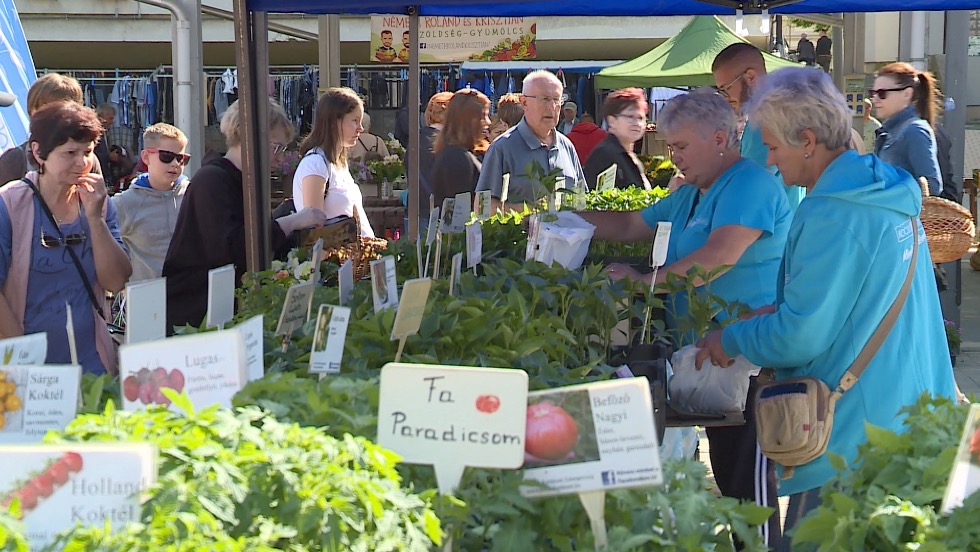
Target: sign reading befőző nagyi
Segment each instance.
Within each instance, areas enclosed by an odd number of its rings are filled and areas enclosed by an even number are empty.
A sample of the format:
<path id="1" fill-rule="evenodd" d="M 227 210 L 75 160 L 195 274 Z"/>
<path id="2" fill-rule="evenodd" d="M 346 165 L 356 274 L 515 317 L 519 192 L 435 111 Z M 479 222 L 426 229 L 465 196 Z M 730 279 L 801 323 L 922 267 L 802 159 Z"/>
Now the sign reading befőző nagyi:
<path id="1" fill-rule="evenodd" d="M 529 17 L 456 17 L 426 16 L 419 19 L 419 49 L 421 62 L 490 61 L 503 61 L 532 59 L 536 58 L 536 19 Z M 408 63 L 413 39 L 409 31 L 409 17 L 396 15 L 373 15 L 371 21 L 370 61 L 384 63 Z"/>

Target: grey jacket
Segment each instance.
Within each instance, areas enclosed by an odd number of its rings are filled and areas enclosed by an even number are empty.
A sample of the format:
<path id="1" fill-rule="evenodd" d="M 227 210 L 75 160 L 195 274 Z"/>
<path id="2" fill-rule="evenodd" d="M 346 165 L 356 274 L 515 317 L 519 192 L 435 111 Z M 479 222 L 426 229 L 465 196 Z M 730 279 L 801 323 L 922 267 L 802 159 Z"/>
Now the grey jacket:
<path id="1" fill-rule="evenodd" d="M 161 277 L 163 265 L 176 224 L 178 214 L 189 180 L 183 176 L 176 183 L 173 190 L 163 191 L 156 190 L 148 186 L 148 174 L 143 174 L 138 177 L 126 191 L 115 195 L 111 199 L 116 209 L 120 232 L 124 243 L 129 252 L 133 270 L 130 282 Z"/>

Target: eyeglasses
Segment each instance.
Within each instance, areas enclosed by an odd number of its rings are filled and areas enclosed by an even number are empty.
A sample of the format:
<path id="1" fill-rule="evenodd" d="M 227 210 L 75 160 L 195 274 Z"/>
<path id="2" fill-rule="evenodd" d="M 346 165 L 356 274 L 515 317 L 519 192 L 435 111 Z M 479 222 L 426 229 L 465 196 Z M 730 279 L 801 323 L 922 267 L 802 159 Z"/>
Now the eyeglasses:
<path id="1" fill-rule="evenodd" d="M 743 78 L 747 71 L 747 70 L 741 73 L 734 79 L 728 83 L 722 86 L 716 87 L 717 91 L 726 98 L 730 98 L 729 92 L 728 92 L 731 87 Z"/>
<path id="2" fill-rule="evenodd" d="M 167 164 L 171 163 L 175 160 L 177 160 L 179 164 L 183 166 L 190 160 L 191 156 L 190 154 L 185 154 L 154 148 L 145 148 L 145 150 L 151 153 L 157 153 L 159 160 L 163 163 Z"/>
<path id="3" fill-rule="evenodd" d="M 276 155 L 285 153 L 287 149 L 288 144 L 272 143 L 273 149 L 273 153 Z"/>
<path id="4" fill-rule="evenodd" d="M 637 124 L 644 124 L 646 121 L 646 117 L 639 115 L 635 115 L 615 114 L 614 117 L 625 120 L 632 123 Z"/>
<path id="5" fill-rule="evenodd" d="M 869 89 L 867 94 L 869 98 L 873 98 L 877 95 L 881 100 L 885 100 L 887 98 L 888 92 L 899 92 L 911 87 L 911 85 L 907 86 L 899 87 L 896 88 L 878 89 Z"/>
<path id="6" fill-rule="evenodd" d="M 40 233 L 40 242 L 42 246 L 47 249 L 51 249 L 60 247 L 64 245 L 72 246 L 82 244 L 86 239 L 86 234 L 71 234 L 64 237 L 64 240 L 57 236 L 46 235 L 42 226 Z"/>
<path id="7" fill-rule="evenodd" d="M 555 98 L 543 96 L 525 95 L 523 97 L 537 100 L 543 103 L 549 103 L 555 106 L 561 105 L 563 102 L 562 98 Z"/>

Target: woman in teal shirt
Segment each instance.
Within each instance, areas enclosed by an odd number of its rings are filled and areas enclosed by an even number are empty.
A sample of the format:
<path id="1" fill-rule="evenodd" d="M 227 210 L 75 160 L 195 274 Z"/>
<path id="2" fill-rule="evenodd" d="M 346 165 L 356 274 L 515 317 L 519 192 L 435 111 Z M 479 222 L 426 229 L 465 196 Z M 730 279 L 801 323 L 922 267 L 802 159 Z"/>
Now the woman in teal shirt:
<path id="1" fill-rule="evenodd" d="M 686 184 L 659 202 L 643 210 L 626 213 L 582 213 L 583 217 L 596 226 L 595 239 L 629 242 L 652 240 L 658 221 L 672 222 L 666 266 L 658 271 L 656 284 L 663 283 L 668 272 L 684 276 L 696 263 L 709 271 L 720 266 L 732 267 L 711 281 L 711 293 L 729 302 L 739 301 L 754 309 L 771 304 L 775 298 L 776 280 L 788 230 L 793 216 L 780 181 L 764 168 L 740 156 L 735 113 L 726 101 L 716 93 L 698 91 L 673 98 L 658 114 L 658 131 L 664 134 L 674 162 L 683 174 Z M 777 542 L 779 533 L 779 520 L 774 473 L 771 464 L 758 451 L 752 412 L 755 381 L 753 377 L 746 405 L 746 425 L 708 429 L 711 462 L 720 490 L 724 495 L 753 501 L 776 510 L 763 532 L 768 542 Z M 651 274 L 642 275 L 627 265 L 613 264 L 607 268 L 612 279 L 631 278 L 649 283 Z M 687 296 L 676 294 L 668 298 L 679 317 L 687 312 Z"/>

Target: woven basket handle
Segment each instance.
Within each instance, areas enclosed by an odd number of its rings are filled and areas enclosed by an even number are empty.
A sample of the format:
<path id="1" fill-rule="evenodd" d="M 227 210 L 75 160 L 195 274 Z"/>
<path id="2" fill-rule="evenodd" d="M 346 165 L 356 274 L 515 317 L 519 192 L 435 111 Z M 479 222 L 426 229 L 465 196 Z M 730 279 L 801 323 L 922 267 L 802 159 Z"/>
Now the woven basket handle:
<path id="1" fill-rule="evenodd" d="M 928 180 L 924 177 L 920 177 L 918 180 L 922 193 L 923 198 L 929 197 L 930 193 L 928 185 Z"/>

